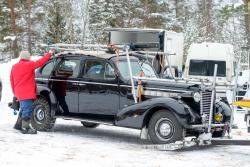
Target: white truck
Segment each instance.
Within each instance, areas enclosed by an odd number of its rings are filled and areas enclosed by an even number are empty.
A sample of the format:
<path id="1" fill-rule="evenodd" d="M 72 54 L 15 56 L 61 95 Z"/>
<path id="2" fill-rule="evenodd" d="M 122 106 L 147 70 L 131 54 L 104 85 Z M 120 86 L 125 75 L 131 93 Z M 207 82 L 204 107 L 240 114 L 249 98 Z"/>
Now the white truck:
<path id="1" fill-rule="evenodd" d="M 215 64 L 218 64 L 217 77 L 217 83 L 221 85 L 225 85 L 229 84 L 232 80 L 234 75 L 235 75 L 235 69 L 234 71 L 236 64 L 234 55 L 233 46 L 230 44 L 214 43 L 201 43 L 197 44 L 191 44 L 190 48 L 189 48 L 184 71 L 184 75 L 183 77 L 189 80 L 200 80 L 207 81 L 205 80 L 212 82 L 213 80 L 213 76 L 214 68 Z"/>
<path id="2" fill-rule="evenodd" d="M 206 42 L 202 43 L 191 44 L 190 48 L 189 48 L 185 66 L 183 78 L 192 81 L 196 81 L 200 82 L 209 83 L 213 82 L 213 77 L 215 63 L 218 65 L 216 83 L 216 92 L 217 98 L 226 98 L 226 90 L 230 88 L 231 82 L 235 74 L 236 64 L 233 47 L 231 44 L 213 43 L 209 43 Z"/>

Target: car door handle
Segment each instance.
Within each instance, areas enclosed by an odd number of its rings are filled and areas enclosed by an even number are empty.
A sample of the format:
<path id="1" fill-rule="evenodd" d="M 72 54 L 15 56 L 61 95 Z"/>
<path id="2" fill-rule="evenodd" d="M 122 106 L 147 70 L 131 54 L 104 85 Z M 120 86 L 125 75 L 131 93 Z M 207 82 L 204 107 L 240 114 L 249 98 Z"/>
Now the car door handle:
<path id="1" fill-rule="evenodd" d="M 82 86 L 86 86 L 86 84 L 81 83 L 78 85 Z"/>
<path id="2" fill-rule="evenodd" d="M 73 84 L 71 85 L 78 86 L 78 83 L 71 83 Z"/>

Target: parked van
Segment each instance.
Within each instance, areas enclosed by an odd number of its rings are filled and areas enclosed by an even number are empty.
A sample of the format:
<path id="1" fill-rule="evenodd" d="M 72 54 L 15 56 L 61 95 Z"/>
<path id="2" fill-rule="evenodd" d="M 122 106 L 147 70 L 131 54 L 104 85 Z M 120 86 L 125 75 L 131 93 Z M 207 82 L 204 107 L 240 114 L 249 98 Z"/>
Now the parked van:
<path id="1" fill-rule="evenodd" d="M 187 59 L 185 65 L 184 74 L 184 78 L 188 79 L 189 80 L 196 79 L 206 81 L 206 80 L 211 82 L 213 81 L 213 77 L 214 69 L 215 64 L 218 64 L 217 74 L 217 78 L 216 83 L 222 85 L 226 84 L 225 85 L 229 84 L 232 80 L 235 73 L 234 67 L 236 66 L 234 55 L 233 47 L 231 44 L 213 43 L 202 43 L 198 44 L 191 44 L 191 45 L 188 51 Z"/>

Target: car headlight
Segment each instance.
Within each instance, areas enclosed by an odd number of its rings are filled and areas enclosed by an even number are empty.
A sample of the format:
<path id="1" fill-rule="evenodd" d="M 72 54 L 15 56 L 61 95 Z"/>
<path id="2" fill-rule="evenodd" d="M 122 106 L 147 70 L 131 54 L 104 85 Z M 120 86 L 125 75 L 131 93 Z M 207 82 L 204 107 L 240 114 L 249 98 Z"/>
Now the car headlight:
<path id="1" fill-rule="evenodd" d="M 201 99 L 200 93 L 199 92 L 195 92 L 193 96 L 195 102 L 199 102 Z"/>

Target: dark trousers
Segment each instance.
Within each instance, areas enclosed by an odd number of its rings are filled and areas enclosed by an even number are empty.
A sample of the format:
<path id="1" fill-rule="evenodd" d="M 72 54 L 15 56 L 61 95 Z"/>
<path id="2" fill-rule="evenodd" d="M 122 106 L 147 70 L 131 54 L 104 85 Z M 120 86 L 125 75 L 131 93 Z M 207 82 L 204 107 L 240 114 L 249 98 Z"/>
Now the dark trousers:
<path id="1" fill-rule="evenodd" d="M 57 98 L 59 102 L 59 104 L 62 108 L 64 112 L 64 114 L 68 114 L 69 112 L 68 106 L 65 100 L 65 96 L 57 96 Z"/>

